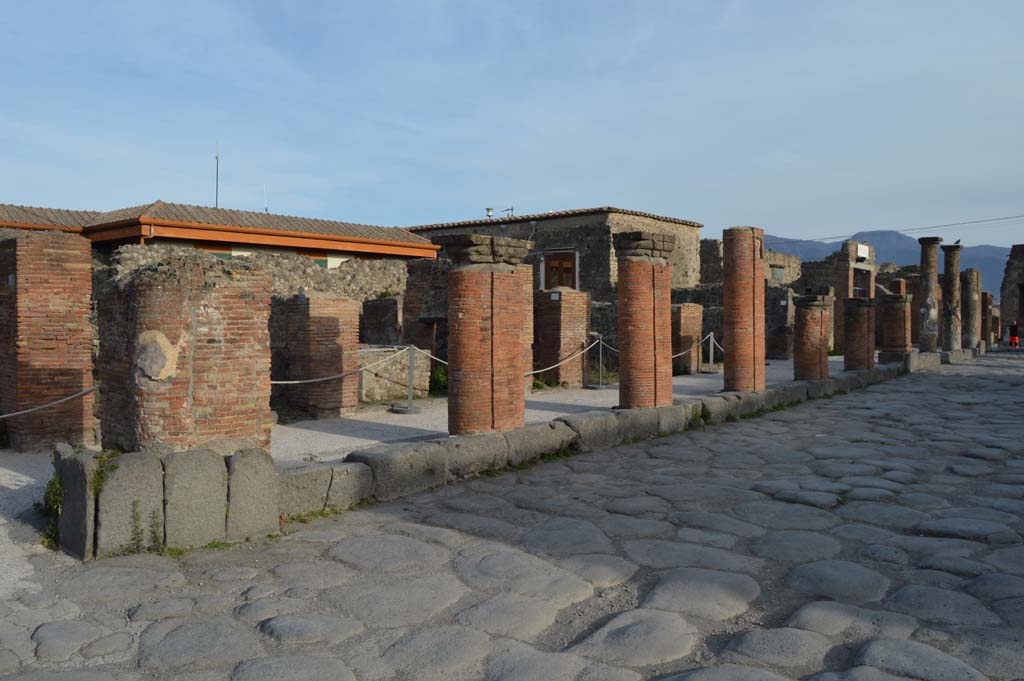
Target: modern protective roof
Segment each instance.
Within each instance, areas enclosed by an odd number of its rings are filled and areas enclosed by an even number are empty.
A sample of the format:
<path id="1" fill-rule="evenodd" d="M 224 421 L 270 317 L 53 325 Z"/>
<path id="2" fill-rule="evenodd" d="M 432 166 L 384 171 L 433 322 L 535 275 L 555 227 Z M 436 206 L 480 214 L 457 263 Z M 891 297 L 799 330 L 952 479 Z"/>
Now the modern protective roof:
<path id="1" fill-rule="evenodd" d="M 543 213 L 513 216 L 490 219 L 481 219 L 444 223 L 440 223 L 417 226 L 406 228 L 412 232 L 424 232 L 441 229 L 485 225 L 497 225 L 528 221 L 533 221 L 605 213 L 614 213 L 644 217 L 699 228 L 704 227 L 701 223 L 689 220 L 608 206 L 601 207 L 573 209 Z"/>

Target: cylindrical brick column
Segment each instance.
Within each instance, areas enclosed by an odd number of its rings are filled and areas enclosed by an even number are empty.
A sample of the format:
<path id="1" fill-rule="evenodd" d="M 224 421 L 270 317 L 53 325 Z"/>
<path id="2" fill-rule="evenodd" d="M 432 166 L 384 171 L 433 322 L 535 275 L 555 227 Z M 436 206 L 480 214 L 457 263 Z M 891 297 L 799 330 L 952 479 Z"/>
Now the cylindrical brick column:
<path id="1" fill-rule="evenodd" d="M 635 408 L 672 405 L 671 268 L 668 258 L 675 246 L 675 236 L 645 232 L 625 232 L 613 234 L 618 270 L 619 407 Z"/>
<path id="2" fill-rule="evenodd" d="M 920 279 L 921 294 L 917 303 L 919 311 L 920 324 L 919 333 L 919 351 L 924 352 L 936 352 L 939 347 L 939 329 L 940 319 L 939 294 L 937 285 L 938 267 L 938 247 L 942 241 L 942 237 L 923 237 L 918 239 L 921 246 Z"/>
<path id="3" fill-rule="evenodd" d="M 703 305 L 694 303 L 672 305 L 672 356 L 679 355 L 673 359 L 673 374 L 690 375 L 700 373 L 701 348 L 699 344 L 703 325 Z"/>
<path id="4" fill-rule="evenodd" d="M 891 281 L 889 288 L 891 294 L 879 297 L 880 313 L 880 359 L 885 362 L 902 361 L 905 355 L 912 351 L 912 324 L 913 296 L 908 293 L 907 281 L 900 279 Z"/>
<path id="5" fill-rule="evenodd" d="M 970 350 L 977 349 L 982 338 L 981 331 L 981 315 L 982 311 L 981 298 L 981 273 L 974 269 L 966 269 L 960 273 L 961 293 L 962 331 L 962 348 Z"/>
<path id="6" fill-rule="evenodd" d="M 734 227 L 723 231 L 723 267 L 724 271 L 723 298 L 724 390 L 729 391 L 755 391 L 765 389 L 765 267 L 764 234 L 762 229 L 751 227 Z"/>
<path id="7" fill-rule="evenodd" d="M 807 295 L 794 298 L 795 314 L 794 360 L 794 380 L 814 380 L 827 378 L 829 374 L 829 340 L 832 323 L 831 319 L 834 297 L 826 295 Z"/>
<path id="8" fill-rule="evenodd" d="M 448 276 L 449 331 L 448 346 L 449 372 L 448 417 L 450 434 L 465 434 L 514 429 L 523 425 L 525 405 L 524 375 L 528 370 L 528 361 L 524 353 L 524 320 L 532 303 L 524 292 L 523 277 L 516 269 L 531 246 L 530 242 L 477 235 L 451 235 L 435 239 L 445 249 L 454 264 Z"/>
<path id="9" fill-rule="evenodd" d="M 875 334 L 874 329 L 874 315 L 875 301 L 867 298 L 847 298 L 844 302 L 844 331 L 846 342 L 844 350 L 844 370 L 848 371 L 872 368 L 875 364 L 874 343 Z"/>
<path id="10" fill-rule="evenodd" d="M 948 244 L 941 247 L 944 254 L 944 266 L 942 300 L 943 319 L 942 336 L 942 349 L 946 351 L 959 351 L 962 347 L 962 319 L 960 287 L 960 256 L 961 246 L 957 244 Z"/>

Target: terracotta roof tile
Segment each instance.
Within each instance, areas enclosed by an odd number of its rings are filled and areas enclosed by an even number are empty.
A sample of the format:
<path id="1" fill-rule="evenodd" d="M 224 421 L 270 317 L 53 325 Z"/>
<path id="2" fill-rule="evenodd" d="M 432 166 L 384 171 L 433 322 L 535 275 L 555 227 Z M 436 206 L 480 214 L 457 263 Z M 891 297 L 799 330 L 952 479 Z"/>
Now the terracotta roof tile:
<path id="1" fill-rule="evenodd" d="M 58 227 L 82 227 L 90 222 L 99 213 L 91 211 L 68 210 L 6 204 L 0 204 L 0 224 L 27 224 Z"/>
<path id="2" fill-rule="evenodd" d="M 488 219 L 481 219 L 416 226 L 405 228 L 411 232 L 424 232 L 441 229 L 482 225 L 498 225 L 535 220 L 552 219 L 602 213 L 614 213 L 644 217 L 700 228 L 702 224 L 694 221 L 608 206 L 601 207 L 573 209 L 543 213 Z"/>

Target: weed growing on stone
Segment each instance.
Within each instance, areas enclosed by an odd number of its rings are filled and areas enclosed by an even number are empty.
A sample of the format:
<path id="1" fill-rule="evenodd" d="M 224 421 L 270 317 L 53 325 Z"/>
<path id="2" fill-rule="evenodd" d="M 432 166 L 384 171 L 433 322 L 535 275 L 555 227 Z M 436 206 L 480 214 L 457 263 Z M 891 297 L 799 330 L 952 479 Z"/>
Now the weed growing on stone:
<path id="1" fill-rule="evenodd" d="M 226 548 L 230 548 L 232 544 L 221 540 L 214 540 L 200 548 L 204 550 L 217 550 Z"/>
<path id="2" fill-rule="evenodd" d="M 447 395 L 448 389 L 448 375 L 446 366 L 441 365 L 434 368 L 431 372 L 429 379 L 429 389 L 428 391 L 431 396 L 442 396 Z"/>
<path id="3" fill-rule="evenodd" d="M 139 508 L 139 500 L 132 500 L 131 511 L 131 536 L 130 551 L 135 554 L 142 553 L 145 549 L 141 515 Z"/>
<path id="4" fill-rule="evenodd" d="M 116 459 L 124 453 L 117 450 L 110 450 L 96 456 L 97 468 L 91 483 L 92 491 L 94 496 L 98 496 L 102 490 L 105 483 L 110 473 L 117 469 Z"/>
<path id="5" fill-rule="evenodd" d="M 164 548 L 163 543 L 163 530 L 158 513 L 155 509 L 151 511 L 149 521 L 149 549 L 153 552 L 158 553 L 162 552 Z"/>
<path id="6" fill-rule="evenodd" d="M 51 550 L 56 550 L 59 545 L 59 528 L 58 521 L 62 508 L 64 496 L 64 490 L 58 473 L 55 469 L 45 488 L 43 501 L 35 504 L 36 509 L 46 518 L 46 526 L 42 534 L 41 542 L 44 547 Z"/>

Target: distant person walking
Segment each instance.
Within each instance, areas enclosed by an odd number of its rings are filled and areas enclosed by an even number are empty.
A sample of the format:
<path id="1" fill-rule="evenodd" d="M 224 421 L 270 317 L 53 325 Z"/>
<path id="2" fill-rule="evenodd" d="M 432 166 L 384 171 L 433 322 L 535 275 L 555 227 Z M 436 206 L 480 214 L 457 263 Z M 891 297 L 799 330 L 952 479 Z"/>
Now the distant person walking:
<path id="1" fill-rule="evenodd" d="M 1009 341 L 1011 349 L 1019 350 L 1020 348 L 1019 328 L 1017 321 L 1011 321 L 1009 325 Z"/>

